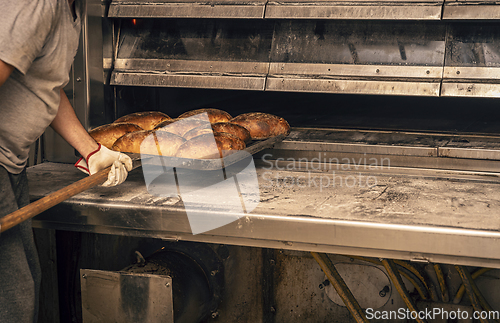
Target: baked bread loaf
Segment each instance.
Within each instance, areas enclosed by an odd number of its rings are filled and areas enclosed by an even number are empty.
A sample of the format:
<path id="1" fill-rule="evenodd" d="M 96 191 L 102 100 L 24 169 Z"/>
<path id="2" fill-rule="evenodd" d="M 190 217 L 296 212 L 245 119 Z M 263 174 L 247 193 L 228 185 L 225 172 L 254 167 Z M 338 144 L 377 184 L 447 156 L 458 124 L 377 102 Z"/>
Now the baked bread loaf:
<path id="1" fill-rule="evenodd" d="M 163 132 L 155 131 L 154 134 L 155 142 L 157 150 L 157 154 L 164 156 L 170 156 L 172 157 L 176 155 L 177 151 L 182 144 L 187 140 L 179 136 L 167 132 Z M 144 149 L 144 142 L 140 149 Z"/>
<path id="2" fill-rule="evenodd" d="M 189 140 L 200 135 L 207 134 L 212 134 L 213 132 L 212 128 L 206 128 L 205 126 L 201 126 L 193 129 L 184 134 L 183 138 L 187 140 Z"/>
<path id="3" fill-rule="evenodd" d="M 138 112 L 126 115 L 115 120 L 114 123 L 126 122 L 135 124 L 139 126 L 145 130 L 152 130 L 159 123 L 165 120 L 172 119 L 167 115 L 158 111 L 148 111 L 146 112 Z"/>
<path id="4" fill-rule="evenodd" d="M 124 135 L 117 140 L 112 146 L 112 150 L 123 152 L 137 153 L 141 153 L 140 148 L 141 143 L 147 136 L 154 131 L 148 130 L 141 130 Z"/>
<path id="5" fill-rule="evenodd" d="M 183 136 L 187 141 L 197 136 L 204 134 L 208 134 L 213 132 L 228 133 L 233 135 L 239 138 L 246 143 L 251 142 L 251 137 L 249 131 L 243 127 L 237 124 L 226 122 L 215 123 L 211 124 L 211 128 L 207 128 L 206 126 L 202 126 L 192 129 L 183 135 Z"/>
<path id="6" fill-rule="evenodd" d="M 272 137 L 283 134 L 287 135 L 290 131 L 290 127 L 287 121 L 280 117 L 271 114 L 259 112 L 255 112 L 251 113 L 247 113 L 239 115 L 229 121 L 232 123 L 235 123 L 242 126 L 247 129 L 250 133 L 252 139 L 264 139 Z"/>
<path id="7" fill-rule="evenodd" d="M 176 118 L 174 122 L 170 122 L 173 120 L 169 120 L 159 123 L 155 128 L 155 130 L 160 131 L 168 132 L 176 134 L 180 136 L 184 136 L 187 132 L 195 128 L 202 127 L 206 127 L 204 128 L 210 129 L 210 123 L 204 120 L 192 118 L 186 118 L 184 119 L 177 119 Z"/>
<path id="8" fill-rule="evenodd" d="M 212 124 L 212 128 L 214 132 L 228 133 L 234 135 L 239 138 L 244 142 L 247 143 L 251 141 L 251 135 L 249 131 L 247 129 L 240 125 L 235 123 L 225 122 L 220 122 Z"/>
<path id="9" fill-rule="evenodd" d="M 221 157 L 224 157 L 233 153 L 238 150 L 242 150 L 246 148 L 245 142 L 236 136 L 229 133 L 222 133 L 214 132 L 214 135 Z"/>
<path id="10" fill-rule="evenodd" d="M 217 109 L 213 108 L 201 108 L 203 109 L 199 109 L 188 111 L 182 114 L 178 117 L 179 119 L 184 118 L 190 117 L 193 118 L 204 118 L 204 117 L 203 113 L 207 113 L 210 123 L 222 122 L 226 122 L 230 120 L 232 117 L 230 114 L 222 110 Z"/>
<path id="11" fill-rule="evenodd" d="M 233 135 L 225 133 L 215 133 L 211 134 L 205 134 L 192 138 L 181 145 L 176 154 L 176 157 L 199 159 L 211 159 L 224 157 L 232 153 L 237 150 L 245 149 L 245 143 L 237 137 Z"/>
<path id="12" fill-rule="evenodd" d="M 128 133 L 143 130 L 140 126 L 130 123 L 111 123 L 113 124 L 108 124 L 97 127 L 89 131 L 90 136 L 97 142 L 111 150 L 111 148 L 115 141 L 122 136 Z"/>
<path id="13" fill-rule="evenodd" d="M 113 144 L 112 149 L 116 151 L 146 154 L 168 156 L 175 156 L 178 149 L 185 141 L 183 138 L 174 134 L 166 132 L 159 132 L 152 130 L 144 130 L 130 133 L 129 133 L 121 137 Z"/>
<path id="14" fill-rule="evenodd" d="M 169 120 L 165 120 L 155 125 L 154 129 L 152 130 L 163 130 L 160 128 L 163 128 L 179 120 L 177 119 L 167 119 Z"/>

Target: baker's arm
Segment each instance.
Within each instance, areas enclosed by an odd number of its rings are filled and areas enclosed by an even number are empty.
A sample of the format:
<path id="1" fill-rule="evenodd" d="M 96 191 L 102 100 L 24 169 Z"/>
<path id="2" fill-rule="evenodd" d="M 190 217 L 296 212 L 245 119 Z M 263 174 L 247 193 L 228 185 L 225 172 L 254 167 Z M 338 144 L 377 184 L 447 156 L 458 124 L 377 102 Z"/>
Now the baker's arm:
<path id="1" fill-rule="evenodd" d="M 72 106 L 62 88 L 60 91 L 60 103 L 57 115 L 51 124 L 52 128 L 83 156 L 86 157 L 92 152 L 98 149 L 98 145 L 83 127 L 76 115 Z"/>
<path id="2" fill-rule="evenodd" d="M 0 85 L 1 87 L 8 78 L 14 69 L 14 67 L 13 66 L 6 63 L 1 60 L 0 61 Z"/>
<path id="3" fill-rule="evenodd" d="M 77 118 L 69 101 L 63 90 L 61 90 L 61 101 L 58 113 L 51 125 L 61 136 L 84 156 L 88 156 L 93 151 L 98 150 L 98 145 L 87 133 Z M 14 69 L 14 67 L 0 60 L 0 86 L 2 86 L 11 74 Z"/>
<path id="4" fill-rule="evenodd" d="M 63 90 L 61 88 L 60 93 L 61 98 L 59 108 L 56 116 L 50 126 L 84 157 L 78 161 L 76 166 L 81 170 L 89 174 L 93 174 L 102 169 L 112 165 L 112 167 L 108 177 L 108 181 L 103 184 L 103 186 L 111 186 L 119 184 L 125 180 L 127 176 L 127 170 L 130 171 L 132 167 L 132 162 L 130 158 L 124 154 L 112 151 L 96 143 L 84 128 L 77 117 L 72 106 Z"/>

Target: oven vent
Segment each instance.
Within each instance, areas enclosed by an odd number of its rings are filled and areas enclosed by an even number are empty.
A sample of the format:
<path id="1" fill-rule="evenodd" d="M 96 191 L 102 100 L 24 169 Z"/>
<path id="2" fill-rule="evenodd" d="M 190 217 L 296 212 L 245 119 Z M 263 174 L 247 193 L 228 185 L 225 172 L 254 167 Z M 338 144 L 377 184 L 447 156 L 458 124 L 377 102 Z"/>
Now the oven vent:
<path id="1" fill-rule="evenodd" d="M 443 8 L 443 19 L 450 20 L 490 20 L 488 19 L 497 20 L 500 16 L 500 2 L 495 0 L 445 0 Z"/>
<path id="2" fill-rule="evenodd" d="M 185 0 L 155 0 L 151 1 L 137 0 L 112 0 L 109 9 L 109 17 L 118 18 L 228 18 L 251 19 L 319 19 L 394 20 L 433 20 L 450 19 L 454 20 L 489 19 L 497 19 L 500 15 L 500 7 L 498 1 L 486 0 L 476 1 L 464 0 L 418 0 L 414 1 L 408 0 L 286 0 L 273 1 L 257 0 L 211 0 L 207 1 Z"/>
<path id="3" fill-rule="evenodd" d="M 225 0 L 209 1 L 175 0 L 173 1 L 165 0 L 143 1 L 131 0 L 113 0 L 110 5 L 108 16 L 116 18 L 214 18 L 237 18 L 242 19 L 257 18 L 264 19 L 264 15 L 266 0 Z"/>

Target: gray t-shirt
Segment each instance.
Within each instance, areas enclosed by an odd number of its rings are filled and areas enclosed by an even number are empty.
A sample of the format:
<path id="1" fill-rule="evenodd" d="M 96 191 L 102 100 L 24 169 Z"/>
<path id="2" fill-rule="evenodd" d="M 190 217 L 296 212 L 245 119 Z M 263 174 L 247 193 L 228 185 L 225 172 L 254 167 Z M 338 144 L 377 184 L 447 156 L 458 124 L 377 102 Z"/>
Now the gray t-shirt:
<path id="1" fill-rule="evenodd" d="M 60 90 L 69 82 L 69 72 L 77 50 L 80 31 L 80 10 L 76 9 L 78 18 L 74 19 L 67 0 L 0 0 L 0 10 L 1 14 L 0 23 L 0 59 L 16 68 L 4 84 L 0 88 L 0 165 L 4 167 L 11 173 L 16 174 L 20 173 L 25 166 L 29 153 L 29 147 L 44 131 L 50 124 L 56 115 L 60 100 Z"/>

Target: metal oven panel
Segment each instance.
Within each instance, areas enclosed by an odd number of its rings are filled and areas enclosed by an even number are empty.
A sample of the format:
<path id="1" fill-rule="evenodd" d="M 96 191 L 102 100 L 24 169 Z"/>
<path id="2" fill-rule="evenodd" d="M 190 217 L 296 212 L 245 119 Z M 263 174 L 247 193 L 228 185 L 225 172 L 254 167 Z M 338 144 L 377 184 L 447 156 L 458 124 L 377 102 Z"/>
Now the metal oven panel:
<path id="1" fill-rule="evenodd" d="M 266 9 L 265 18 L 292 19 L 364 19 L 371 20 L 375 19 L 388 20 L 402 19 L 407 20 L 440 20 L 443 1 L 436 0 L 410 1 L 405 0 L 387 1 L 382 1 L 378 0 L 372 1 L 355 0 L 347 1 L 325 1 L 288 0 L 284 1 L 271 1 L 267 4 Z"/>
<path id="2" fill-rule="evenodd" d="M 428 0 L 412 1 L 404 0 L 382 1 L 378 0 L 370 1 L 363 0 L 337 1 L 308 1 L 300 0 L 274 1 L 268 2 L 261 0 L 244 1 L 226 0 L 201 2 L 192 0 L 161 0 L 147 1 L 113 0 L 109 8 L 109 17 L 118 18 L 141 18 L 145 17 L 154 18 L 234 18 L 253 19 L 257 18 L 276 19 L 371 19 L 437 20 L 441 19 L 443 0 Z"/>
<path id="3" fill-rule="evenodd" d="M 443 96 L 465 96 L 496 97 L 500 97 L 500 83 L 498 80 L 500 77 L 500 25 L 491 23 L 482 24 L 476 23 L 454 24 L 449 25 L 442 93 Z"/>
<path id="4" fill-rule="evenodd" d="M 192 0 L 156 0 L 152 1 L 136 0 L 114 0 L 110 3 L 108 16 L 115 18 L 201 18 L 278 19 L 341 19 L 364 20 L 475 20 L 499 19 L 500 11 L 499 2 L 495 0 L 458 0 L 421 0 L 417 1 L 405 0 L 321 0 L 317 1 L 297 0 L 274 1 L 252 0 L 239 1 L 231 0 L 208 1 L 204 2 Z"/>
<path id="5" fill-rule="evenodd" d="M 121 30 L 114 71 L 111 78 L 111 85 L 159 86 L 168 87 L 245 89 L 246 90 L 263 90 L 267 71 L 272 38 L 273 23 L 261 20 L 256 27 L 254 22 L 248 21 L 218 20 L 171 20 L 151 19 L 153 20 L 124 21 Z"/>
<path id="6" fill-rule="evenodd" d="M 395 22 L 302 21 L 277 21 L 271 57 L 270 71 L 266 90 L 279 91 L 350 93 L 385 94 L 438 96 L 444 61 L 445 37 L 445 25 L 429 23 Z"/>
<path id="7" fill-rule="evenodd" d="M 366 21 L 362 22 L 340 21 L 298 21 L 281 21 L 276 24 L 276 29 L 272 57 L 272 62 L 299 63 L 315 63 L 408 66 L 443 66 L 445 42 L 445 26 L 441 24 L 428 22 L 382 22 Z"/>
<path id="8" fill-rule="evenodd" d="M 172 279 L 167 276 L 106 271 L 99 270 L 81 269 L 82 311 L 84 323 L 111 322 L 136 323 L 174 322 L 173 313 Z"/>
<path id="9" fill-rule="evenodd" d="M 264 14 L 266 1 L 262 0 L 242 1 L 226 0 L 212 1 L 168 0 L 142 1 L 120 0 L 115 0 L 111 2 L 109 10 L 109 17 L 132 18 L 140 18 L 144 17 L 153 18 L 263 18 Z"/>
<path id="10" fill-rule="evenodd" d="M 66 230 L 150 237 L 173 240 L 182 240 L 325 252 L 403 259 L 426 259 L 427 261 L 499 268 L 498 242 L 500 238 L 498 216 L 498 174 L 463 172 L 458 171 L 386 168 L 386 175 L 377 170 L 361 169 L 351 171 L 334 168 L 335 175 L 343 178 L 376 176 L 378 185 L 371 187 L 338 185 L 320 189 L 318 179 L 330 169 L 318 164 L 308 164 L 310 173 L 317 185 L 290 185 L 291 181 L 307 180 L 308 174 L 303 167 L 288 171 L 285 163 L 269 169 L 269 158 L 257 168 L 261 190 L 261 203 L 251 214 L 245 214 L 237 221 L 206 233 L 193 235 L 180 198 L 150 196 L 144 184 L 143 174 L 131 171 L 130 177 L 121 187 L 111 188 L 96 187 L 75 197 L 34 219 L 33 226 Z M 29 172 L 32 180 L 30 190 L 33 197 L 45 196 L 49 190 L 60 187 L 83 175 L 69 165 L 64 166 L 48 163 L 37 166 Z M 64 170 L 55 184 L 50 169 Z"/>
<path id="11" fill-rule="evenodd" d="M 496 20 L 500 15 L 500 10 L 499 1 L 493 0 L 483 0 L 479 1 L 475 0 L 474 1 L 466 0 L 445 0 L 443 8 L 443 20 L 455 20 L 459 19 L 468 20 L 481 20 L 492 19 Z"/>
<path id="12" fill-rule="evenodd" d="M 497 97 L 500 88 L 497 81 L 500 60 L 496 44 L 500 27 L 492 23 L 447 23 L 427 21 L 365 21 L 333 20 L 270 20 L 198 19 L 194 20 L 178 19 L 124 19 L 117 23 L 118 43 L 110 81 L 110 85 L 272 91 L 344 93 L 357 94 L 381 94 L 415 96 L 466 96 Z"/>

